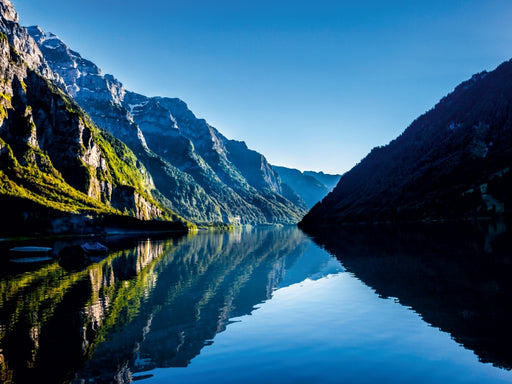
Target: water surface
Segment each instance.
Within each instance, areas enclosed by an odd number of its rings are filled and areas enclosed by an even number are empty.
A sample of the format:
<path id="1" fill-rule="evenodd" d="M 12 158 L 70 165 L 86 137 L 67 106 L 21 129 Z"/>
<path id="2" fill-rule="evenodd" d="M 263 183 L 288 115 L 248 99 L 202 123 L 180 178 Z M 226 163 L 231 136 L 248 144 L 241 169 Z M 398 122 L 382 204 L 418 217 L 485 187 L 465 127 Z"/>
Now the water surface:
<path id="1" fill-rule="evenodd" d="M 338 230 L 315 242 L 296 228 L 255 228 L 228 233 L 203 233 L 177 238 L 102 239 L 113 250 L 106 259 L 85 262 L 74 257 L 61 257 L 64 248 L 79 243 L 61 242 L 48 244 L 54 248 L 53 260 L 39 263 L 13 263 L 4 243 L 0 252 L 0 381 L 24 382 L 125 383 L 137 380 L 142 383 L 259 383 L 263 382 L 288 383 L 377 383 L 505 383 L 512 382 L 510 344 L 510 264 L 505 227 L 484 227 L 453 231 L 420 229 Z"/>

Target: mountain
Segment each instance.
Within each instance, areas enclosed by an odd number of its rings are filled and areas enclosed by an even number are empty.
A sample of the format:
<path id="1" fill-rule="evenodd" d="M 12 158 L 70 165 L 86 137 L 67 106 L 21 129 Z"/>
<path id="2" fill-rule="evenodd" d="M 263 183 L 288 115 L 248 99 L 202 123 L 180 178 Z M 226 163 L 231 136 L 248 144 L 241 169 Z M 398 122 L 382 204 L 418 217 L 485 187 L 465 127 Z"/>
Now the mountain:
<path id="1" fill-rule="evenodd" d="M 108 131 L 128 145 L 153 178 L 156 187 L 159 202 L 188 219 L 197 222 L 220 222 L 249 224 L 278 223 L 290 224 L 298 222 L 306 212 L 306 207 L 292 202 L 283 196 L 288 194 L 283 189 L 280 178 L 268 163 L 264 156 L 249 149 L 245 143 L 228 139 L 203 119 L 198 119 L 182 100 L 176 98 L 148 97 L 125 90 L 122 84 L 111 75 L 103 75 L 96 65 L 71 49 L 54 34 L 47 34 L 38 27 L 29 27 L 28 31 L 37 43 L 50 67 L 63 79 L 67 90 L 98 126 Z"/>
<path id="2" fill-rule="evenodd" d="M 444 98 L 432 109 L 414 121 L 401 135 L 386 146 L 375 148 L 358 165 L 342 176 L 336 188 L 309 212 L 300 224 L 304 228 L 313 230 L 319 226 L 337 223 L 444 219 L 456 219 L 472 217 L 491 217 L 497 214 L 509 215 L 512 207 L 512 175 L 510 171 L 512 164 L 512 61 L 507 61 L 493 71 L 480 73 L 456 87 L 454 91 Z"/>
<path id="3" fill-rule="evenodd" d="M 273 168 L 279 175 L 283 183 L 290 187 L 292 191 L 296 192 L 304 201 L 309 209 L 313 207 L 318 202 L 324 198 L 336 184 L 341 176 L 339 175 L 331 175 L 320 172 L 307 171 L 301 172 L 300 170 L 288 168 L 280 166 L 273 166 Z"/>
<path id="4" fill-rule="evenodd" d="M 306 213 L 306 209 L 293 203 L 284 197 L 280 178 L 267 161 L 263 155 L 248 148 L 244 142 L 229 140 L 203 119 L 198 119 L 182 100 L 176 98 L 148 97 L 127 91 L 124 102 L 143 132 L 147 143 L 159 156 L 190 176 L 203 188 L 219 207 L 224 221 L 239 217 L 242 223 L 295 223 Z"/>
<path id="5" fill-rule="evenodd" d="M 327 174 L 323 172 L 308 171 L 304 171 L 305 175 L 314 177 L 316 179 L 326 186 L 330 192 L 335 187 L 339 181 L 341 175 L 337 174 Z"/>
<path id="6" fill-rule="evenodd" d="M 53 232 L 67 232 L 79 229 L 99 215 L 132 217 L 144 220 L 158 219 L 162 220 L 179 219 L 172 211 L 161 206 L 151 195 L 154 188 L 153 179 L 128 147 L 109 133 L 98 129 L 87 115 L 63 89 L 63 79 L 48 66 L 41 51 L 26 29 L 18 25 L 18 15 L 9 0 L 0 0 L 0 125 L 0 197 L 6 217 L 10 220 L 8 228 L 3 228 L 2 233 L 21 229 L 27 230 L 38 223 L 45 225 L 39 230 Z M 76 213 L 83 214 L 79 220 Z"/>

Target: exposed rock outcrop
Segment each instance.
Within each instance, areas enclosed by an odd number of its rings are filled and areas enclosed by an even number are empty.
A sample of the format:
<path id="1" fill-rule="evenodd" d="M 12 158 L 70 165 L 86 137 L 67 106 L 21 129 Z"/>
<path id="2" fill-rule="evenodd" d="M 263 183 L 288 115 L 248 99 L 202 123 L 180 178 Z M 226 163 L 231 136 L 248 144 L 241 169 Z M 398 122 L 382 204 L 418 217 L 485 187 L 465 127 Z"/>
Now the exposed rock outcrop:
<path id="1" fill-rule="evenodd" d="M 67 90 L 98 125 L 126 143 L 134 152 L 152 176 L 156 187 L 153 196 L 166 206 L 184 217 L 197 222 L 257 223 L 296 223 L 305 213 L 304 206 L 295 204 L 284 197 L 280 179 L 262 155 L 248 149 L 245 143 L 228 140 L 216 129 L 194 115 L 183 101 L 175 98 L 149 97 L 127 91 L 112 75 L 102 75 L 98 67 L 72 50 L 55 35 L 45 33 L 38 27 L 29 27 L 29 32 L 37 42 L 51 68 L 65 81 Z"/>
<path id="2" fill-rule="evenodd" d="M 110 134 L 97 128 L 87 115 L 66 92 L 62 78 L 48 66 L 38 46 L 26 29 L 18 25 L 16 12 L 8 0 L 0 0 L 0 7 L 0 125 L 0 177 L 2 181 L 0 192 L 0 199 L 16 199 L 17 203 L 24 200 L 39 204 L 43 207 L 69 213 L 85 212 L 116 214 L 122 213 L 142 219 L 171 218 L 173 213 L 162 208 L 152 196 L 154 184 L 150 174 L 125 144 Z"/>

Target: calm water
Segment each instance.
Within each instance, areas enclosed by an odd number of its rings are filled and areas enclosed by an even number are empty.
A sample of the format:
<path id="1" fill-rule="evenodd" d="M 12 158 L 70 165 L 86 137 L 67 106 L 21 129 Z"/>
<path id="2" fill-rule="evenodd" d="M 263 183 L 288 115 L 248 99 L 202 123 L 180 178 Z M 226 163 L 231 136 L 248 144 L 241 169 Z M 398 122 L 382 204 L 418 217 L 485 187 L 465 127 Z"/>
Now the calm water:
<path id="1" fill-rule="evenodd" d="M 0 381 L 19 383 L 128 383 L 134 381 L 145 383 L 512 383 L 511 279 L 510 241 L 503 225 L 474 227 L 385 228 L 337 230 L 313 241 L 296 228 L 255 228 L 227 234 L 201 233 L 180 238 L 100 239 L 113 250 L 107 258 L 92 263 L 76 258 L 72 247 L 81 241 L 38 242 L 52 247 L 54 259 L 37 263 L 15 263 L 7 249 L 14 244 L 0 243 Z"/>

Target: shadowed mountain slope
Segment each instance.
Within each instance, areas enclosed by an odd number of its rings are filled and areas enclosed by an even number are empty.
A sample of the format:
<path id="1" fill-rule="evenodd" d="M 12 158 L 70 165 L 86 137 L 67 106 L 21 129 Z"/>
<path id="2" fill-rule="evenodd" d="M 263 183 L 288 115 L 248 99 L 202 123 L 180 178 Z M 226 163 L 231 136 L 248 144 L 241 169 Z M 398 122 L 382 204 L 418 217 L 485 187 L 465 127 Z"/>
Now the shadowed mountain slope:
<path id="1" fill-rule="evenodd" d="M 383 147 L 374 148 L 359 164 L 342 176 L 336 188 L 303 219 L 300 226 L 313 230 L 319 226 L 339 223 L 405 220 L 455 219 L 479 216 L 489 217 L 498 214 L 511 214 L 512 176 L 510 169 L 512 162 L 512 61 L 507 61 L 491 72 L 482 72 L 459 85 L 452 93 L 445 97 L 432 109 L 413 122 L 399 137 Z"/>

